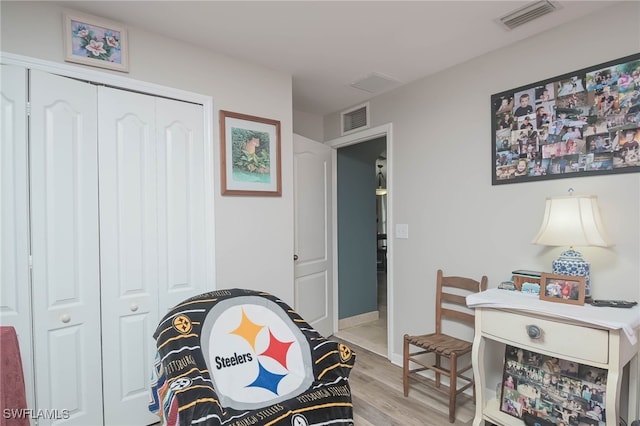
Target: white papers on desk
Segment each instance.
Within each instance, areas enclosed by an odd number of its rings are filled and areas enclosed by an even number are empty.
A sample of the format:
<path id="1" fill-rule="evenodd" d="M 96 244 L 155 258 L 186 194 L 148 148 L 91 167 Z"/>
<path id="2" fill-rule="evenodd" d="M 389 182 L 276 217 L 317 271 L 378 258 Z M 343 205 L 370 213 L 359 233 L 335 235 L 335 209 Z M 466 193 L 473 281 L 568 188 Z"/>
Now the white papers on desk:
<path id="1" fill-rule="evenodd" d="M 538 295 L 498 289 L 490 289 L 483 292 L 472 294 L 466 297 L 467 306 L 471 308 L 480 307 L 511 309 L 532 312 L 565 318 L 614 330 L 622 329 L 633 346 L 637 343 L 636 329 L 640 327 L 640 306 L 637 305 L 631 308 L 595 307 L 587 304 L 583 306 L 550 302 L 539 299 Z"/>

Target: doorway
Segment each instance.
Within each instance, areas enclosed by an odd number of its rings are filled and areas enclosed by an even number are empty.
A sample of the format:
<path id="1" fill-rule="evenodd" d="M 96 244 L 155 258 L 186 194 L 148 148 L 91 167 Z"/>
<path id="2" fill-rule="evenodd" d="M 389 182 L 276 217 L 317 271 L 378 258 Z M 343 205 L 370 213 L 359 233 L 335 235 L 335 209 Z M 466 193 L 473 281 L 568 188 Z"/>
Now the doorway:
<path id="1" fill-rule="evenodd" d="M 387 224 L 391 223 L 390 193 L 379 195 L 382 184 L 387 191 L 389 187 L 390 134 L 391 126 L 387 125 L 349 135 L 327 143 L 336 149 L 336 213 L 338 256 L 337 276 L 338 312 L 338 329 L 335 336 L 389 358 L 393 331 L 392 324 L 392 242 L 387 239 Z M 383 181 L 381 182 L 379 172 L 382 172 Z"/>

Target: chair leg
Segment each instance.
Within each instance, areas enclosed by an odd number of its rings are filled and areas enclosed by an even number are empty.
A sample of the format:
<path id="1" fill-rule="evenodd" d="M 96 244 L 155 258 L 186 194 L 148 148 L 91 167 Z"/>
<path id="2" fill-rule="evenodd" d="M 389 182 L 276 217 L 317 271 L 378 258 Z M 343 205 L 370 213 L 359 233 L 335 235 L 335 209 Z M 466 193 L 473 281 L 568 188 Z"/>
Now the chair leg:
<path id="1" fill-rule="evenodd" d="M 456 403 L 457 389 L 457 358 L 455 353 L 452 353 L 450 359 L 450 372 L 449 397 L 449 422 L 454 424 L 455 420 Z"/>
<path id="2" fill-rule="evenodd" d="M 403 384 L 404 396 L 407 397 L 409 390 L 409 376 L 408 378 L 409 372 L 409 343 L 408 336 L 406 335 L 404 336 L 403 355 Z"/>
<path id="3" fill-rule="evenodd" d="M 435 374 L 435 381 L 436 387 L 438 387 L 439 389 L 441 382 L 441 375 L 440 373 L 436 371 Z M 441 357 L 440 355 L 436 353 L 435 358 L 435 365 L 437 368 L 441 368 Z"/>

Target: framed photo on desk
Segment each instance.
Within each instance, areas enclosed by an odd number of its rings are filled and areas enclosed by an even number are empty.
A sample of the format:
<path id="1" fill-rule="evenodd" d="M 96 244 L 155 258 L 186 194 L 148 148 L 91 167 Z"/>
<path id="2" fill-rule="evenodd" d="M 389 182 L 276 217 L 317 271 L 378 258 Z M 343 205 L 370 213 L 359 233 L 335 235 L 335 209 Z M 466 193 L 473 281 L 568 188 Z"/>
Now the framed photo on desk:
<path id="1" fill-rule="evenodd" d="M 584 305 L 585 296 L 586 280 L 585 276 L 569 276 L 543 273 L 541 277 L 540 299 L 546 301 L 579 305 Z"/>

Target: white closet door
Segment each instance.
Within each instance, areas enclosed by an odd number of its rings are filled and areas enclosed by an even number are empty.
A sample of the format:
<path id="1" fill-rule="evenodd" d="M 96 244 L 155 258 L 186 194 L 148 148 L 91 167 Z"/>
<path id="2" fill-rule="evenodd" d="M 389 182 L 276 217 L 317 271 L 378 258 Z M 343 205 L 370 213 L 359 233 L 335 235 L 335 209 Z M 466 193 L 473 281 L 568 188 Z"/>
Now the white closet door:
<path id="1" fill-rule="evenodd" d="M 28 406 L 34 407 L 31 337 L 30 283 L 29 279 L 28 186 L 28 156 L 26 108 L 27 102 L 27 69 L 18 66 L 2 65 L 0 69 L 1 81 L 0 112 L 1 116 L 0 139 L 0 316 L 0 324 L 14 327 L 17 332 L 23 366 Z"/>
<path id="2" fill-rule="evenodd" d="M 158 280 L 155 103 L 155 97 L 103 87 L 99 87 L 98 105 L 99 125 L 99 154 L 101 283 L 102 305 L 105 425 L 144 425 L 158 422 L 158 417 L 148 411 L 150 379 L 154 358 L 155 342 L 152 337 L 158 322 Z"/>
<path id="3" fill-rule="evenodd" d="M 98 201 L 96 87 L 86 83 L 37 71 L 31 71 L 31 142 L 30 155 L 32 244 L 33 266 L 32 278 L 35 368 L 37 408 L 48 409 L 69 410 L 70 418 L 55 423 L 69 425 L 102 425 L 102 404 L 98 224 Z M 51 424 L 51 420 L 40 419 L 40 425 Z"/>
<path id="4" fill-rule="evenodd" d="M 158 180 L 158 201 L 159 261 L 162 268 L 160 275 L 160 313 L 161 317 L 170 308 L 187 298 L 214 288 L 206 283 L 207 264 L 215 260 L 205 258 L 207 235 L 205 228 L 205 221 L 214 219 L 206 217 L 205 200 L 205 162 L 203 126 L 203 106 L 158 98 L 157 104 Z"/>

